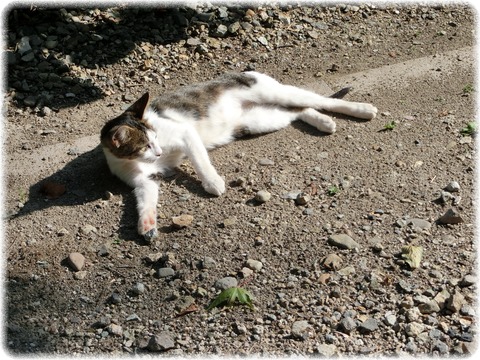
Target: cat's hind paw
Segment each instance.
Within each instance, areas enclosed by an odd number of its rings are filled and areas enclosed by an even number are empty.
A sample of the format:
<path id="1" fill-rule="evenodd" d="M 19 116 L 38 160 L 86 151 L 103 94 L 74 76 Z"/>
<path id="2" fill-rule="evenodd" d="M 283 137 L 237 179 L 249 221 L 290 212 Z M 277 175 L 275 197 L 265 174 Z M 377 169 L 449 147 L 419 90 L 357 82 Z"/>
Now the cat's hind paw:
<path id="1" fill-rule="evenodd" d="M 218 196 L 222 195 L 225 191 L 225 181 L 218 175 L 216 175 L 216 176 L 202 182 L 202 184 L 205 190 L 209 193 L 213 195 Z"/>
<path id="2" fill-rule="evenodd" d="M 376 107 L 370 104 L 366 103 L 361 103 L 360 102 L 358 112 L 355 116 L 361 119 L 370 120 L 371 120 L 375 118 L 377 114 L 378 110 Z"/>

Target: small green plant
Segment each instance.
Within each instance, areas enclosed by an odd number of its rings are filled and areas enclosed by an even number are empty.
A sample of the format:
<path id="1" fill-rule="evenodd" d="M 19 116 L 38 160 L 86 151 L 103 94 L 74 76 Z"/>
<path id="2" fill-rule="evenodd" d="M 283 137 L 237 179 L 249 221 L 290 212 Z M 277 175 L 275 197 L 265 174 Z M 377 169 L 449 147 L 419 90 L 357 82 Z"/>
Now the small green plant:
<path id="1" fill-rule="evenodd" d="M 464 86 L 463 90 L 463 94 L 469 94 L 473 92 L 474 90 L 473 84 L 468 84 Z"/>
<path id="2" fill-rule="evenodd" d="M 222 291 L 211 303 L 207 308 L 208 311 L 216 307 L 228 306 L 239 305 L 244 305 L 248 306 L 252 310 L 254 310 L 254 307 L 252 303 L 253 296 L 246 290 L 242 288 L 238 287 L 232 287 Z"/>
<path id="3" fill-rule="evenodd" d="M 327 189 L 327 193 L 329 196 L 333 196 L 339 192 L 339 188 L 337 186 L 333 185 L 331 186 Z"/>
<path id="4" fill-rule="evenodd" d="M 396 126 L 396 122 L 392 120 L 393 121 L 391 121 L 384 125 L 384 130 L 388 130 L 389 131 L 393 130 Z"/>
<path id="5" fill-rule="evenodd" d="M 474 122 L 469 122 L 464 128 L 460 130 L 460 133 L 465 136 L 472 136 L 475 134 L 476 128 L 476 123 Z"/>
<path id="6" fill-rule="evenodd" d="M 23 203 L 25 203 L 27 201 L 28 195 L 28 191 L 22 188 L 20 188 L 19 191 L 19 201 Z"/>
<path id="7" fill-rule="evenodd" d="M 123 241 L 122 239 L 117 237 L 117 238 L 112 241 L 113 244 L 116 245 L 120 245 Z"/>

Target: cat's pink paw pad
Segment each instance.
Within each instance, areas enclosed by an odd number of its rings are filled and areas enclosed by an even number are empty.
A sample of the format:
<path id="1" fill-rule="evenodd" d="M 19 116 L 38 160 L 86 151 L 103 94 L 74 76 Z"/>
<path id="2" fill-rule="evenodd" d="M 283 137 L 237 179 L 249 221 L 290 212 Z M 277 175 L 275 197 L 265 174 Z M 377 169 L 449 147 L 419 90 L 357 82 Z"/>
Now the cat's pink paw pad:
<path id="1" fill-rule="evenodd" d="M 156 211 L 154 210 L 149 210 L 151 211 L 147 211 L 142 215 L 140 217 L 138 223 L 138 230 L 139 234 L 144 236 L 146 238 L 150 238 L 150 239 L 156 236 Z"/>

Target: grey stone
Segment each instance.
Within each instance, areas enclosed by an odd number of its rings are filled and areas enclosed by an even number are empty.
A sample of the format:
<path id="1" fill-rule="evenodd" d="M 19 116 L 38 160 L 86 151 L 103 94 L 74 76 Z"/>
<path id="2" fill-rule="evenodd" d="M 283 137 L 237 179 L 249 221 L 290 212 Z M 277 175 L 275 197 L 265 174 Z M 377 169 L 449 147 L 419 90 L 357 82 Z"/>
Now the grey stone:
<path id="1" fill-rule="evenodd" d="M 268 191 L 264 190 L 261 190 L 257 192 L 255 196 L 255 200 L 260 203 L 264 203 L 270 200 L 271 199 L 271 195 Z"/>
<path id="2" fill-rule="evenodd" d="M 251 269 L 256 271 L 260 271 L 261 270 L 263 266 L 262 262 L 261 262 L 257 260 L 252 259 L 248 259 L 245 264 L 247 267 Z"/>
<path id="3" fill-rule="evenodd" d="M 298 340 L 304 340 L 308 338 L 309 336 L 308 332 L 311 328 L 310 324 L 305 320 L 301 320 L 299 321 L 295 321 L 292 325 L 291 331 L 292 337 Z"/>
<path id="4" fill-rule="evenodd" d="M 137 282 L 132 286 L 130 290 L 132 294 L 137 296 L 143 294 L 145 291 L 145 286 L 143 283 Z"/>
<path id="5" fill-rule="evenodd" d="M 315 349 L 315 351 L 319 356 L 324 357 L 332 357 L 336 355 L 337 355 L 338 351 L 337 346 L 333 344 L 319 344 Z"/>
<path id="6" fill-rule="evenodd" d="M 152 336 L 149 340 L 147 347 L 148 350 L 153 351 L 165 351 L 171 349 L 175 347 L 175 342 L 173 336 L 174 335 L 167 331 L 163 331 L 158 334 Z"/>
<path id="7" fill-rule="evenodd" d="M 443 216 L 438 219 L 439 224 L 458 224 L 464 222 L 463 218 L 462 218 L 457 210 L 451 208 L 447 210 L 447 211 Z"/>
<path id="8" fill-rule="evenodd" d="M 349 236 L 345 234 L 336 234 L 334 235 L 330 235 L 328 239 L 329 244 L 339 247 L 339 248 L 348 249 L 360 248 L 360 245 Z"/>
<path id="9" fill-rule="evenodd" d="M 163 278 L 170 277 L 175 275 L 175 272 L 173 268 L 167 267 L 163 267 L 165 268 L 159 268 L 157 273 L 158 277 Z"/>
<path id="10" fill-rule="evenodd" d="M 351 317 L 345 317 L 340 321 L 339 325 L 339 329 L 340 331 L 348 334 L 354 330 L 356 329 L 357 325 L 356 321 Z"/>
<path id="11" fill-rule="evenodd" d="M 361 333 L 366 334 L 376 331 L 378 328 L 378 322 L 376 319 L 372 318 L 369 318 L 359 325 L 358 329 Z"/>
<path id="12" fill-rule="evenodd" d="M 223 290 L 233 287 L 236 287 L 238 283 L 236 278 L 228 276 L 220 279 L 215 282 L 214 286 L 216 289 Z"/>

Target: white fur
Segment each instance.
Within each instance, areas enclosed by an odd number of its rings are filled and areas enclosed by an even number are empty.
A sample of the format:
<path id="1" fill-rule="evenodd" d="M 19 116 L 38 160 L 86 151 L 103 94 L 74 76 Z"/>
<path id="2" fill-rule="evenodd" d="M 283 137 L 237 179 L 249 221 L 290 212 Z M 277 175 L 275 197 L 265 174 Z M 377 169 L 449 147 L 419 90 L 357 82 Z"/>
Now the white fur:
<path id="1" fill-rule="evenodd" d="M 373 105 L 324 97 L 309 91 L 292 86 L 281 84 L 269 76 L 255 72 L 247 72 L 256 78 L 256 82 L 253 86 L 226 90 L 209 109 L 207 119 L 198 120 L 191 118 L 188 114 L 172 109 L 164 113 L 164 117 L 160 117 L 152 108 L 147 107 L 143 118 L 156 130 L 156 139 L 152 140 L 154 153 L 142 162 L 115 158 L 109 151 L 105 150 L 107 160 L 112 172 L 135 189 L 139 218 L 138 229 L 140 234 L 151 237 L 156 235 L 156 208 L 158 196 L 158 183 L 148 177 L 157 172 L 166 173 L 170 169 L 178 166 L 185 155 L 190 159 L 206 191 L 217 196 L 225 192 L 225 182 L 217 173 L 210 161 L 207 150 L 232 142 L 235 129 L 246 128 L 252 134 L 272 132 L 288 126 L 292 121 L 299 119 L 326 133 L 335 133 L 335 123 L 332 118 L 316 110 L 324 110 L 341 113 L 364 119 L 373 119 L 378 111 Z M 245 103 L 254 103 L 256 106 L 244 107 Z"/>

